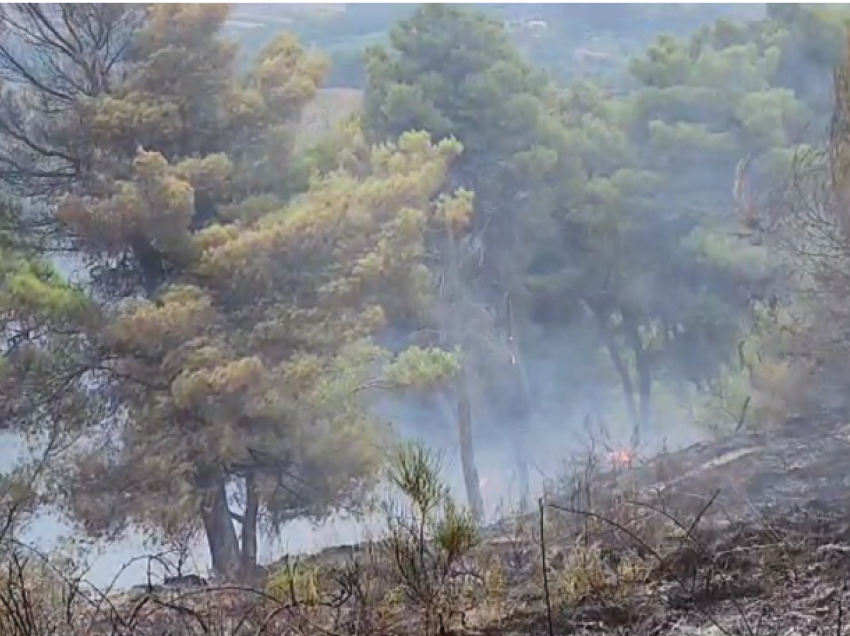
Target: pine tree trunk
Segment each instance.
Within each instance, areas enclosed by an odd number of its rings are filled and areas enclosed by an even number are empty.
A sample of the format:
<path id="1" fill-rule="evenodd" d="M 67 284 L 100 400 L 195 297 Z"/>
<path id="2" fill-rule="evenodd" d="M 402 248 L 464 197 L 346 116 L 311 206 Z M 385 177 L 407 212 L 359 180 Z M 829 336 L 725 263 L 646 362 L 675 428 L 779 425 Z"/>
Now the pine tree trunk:
<path id="1" fill-rule="evenodd" d="M 205 532 L 208 542 L 213 570 L 217 575 L 230 580 L 238 579 L 240 567 L 240 551 L 236 532 L 227 502 L 224 479 L 220 475 L 216 488 L 209 495 L 201 510 L 201 515 Z"/>
<path id="2" fill-rule="evenodd" d="M 530 473 L 529 468 L 531 461 L 528 450 L 528 444 L 529 426 L 532 422 L 534 413 L 534 404 L 530 386 L 516 341 L 511 336 L 512 354 L 512 368 L 515 385 L 512 389 L 512 393 L 516 396 L 515 421 L 513 428 L 514 436 L 513 447 L 519 482 L 519 501 L 520 511 L 524 513 L 530 511 L 531 501 Z"/>
<path id="3" fill-rule="evenodd" d="M 527 433 L 524 426 L 515 429 L 516 433 L 514 439 L 514 451 L 519 483 L 519 508 L 520 512 L 525 513 L 529 512 L 531 508 L 530 495 L 531 497 L 529 466 L 529 459 L 527 451 L 525 437 Z"/>
<path id="4" fill-rule="evenodd" d="M 640 444 L 641 434 L 650 426 L 651 420 L 652 368 L 641 338 L 637 323 L 628 313 L 623 312 L 623 327 L 634 356 L 636 373 L 638 382 L 639 410 L 638 426 L 634 430 L 632 443 L 635 447 Z"/>
<path id="5" fill-rule="evenodd" d="M 461 368 L 458 374 L 457 385 L 457 418 L 461 457 L 461 461 L 470 510 L 477 520 L 482 520 L 484 516 L 484 503 L 480 485 L 480 479 L 475 459 L 472 424 L 472 406 L 466 379 L 466 373 L 465 368 Z"/>
<path id="6" fill-rule="evenodd" d="M 457 427 L 460 444 L 461 461 L 468 504 L 473 515 L 479 515 L 479 510 L 483 512 L 483 497 L 480 487 L 480 478 L 477 468 L 474 449 L 471 402 L 465 377 L 456 384 L 455 402 L 453 402 L 448 391 L 439 392 L 438 403 L 442 415 L 446 422 Z"/>
<path id="7" fill-rule="evenodd" d="M 249 471 L 245 479 L 246 498 L 245 509 L 242 521 L 241 536 L 241 572 L 245 580 L 250 580 L 256 572 L 257 566 L 257 539 L 259 504 L 255 475 Z"/>
<path id="8" fill-rule="evenodd" d="M 641 351 L 635 353 L 637 359 L 638 379 L 639 390 L 640 424 L 632 443 L 636 448 L 640 443 L 640 437 L 641 431 L 647 431 L 651 425 L 652 415 L 652 376 L 651 369 L 645 358 L 645 352 Z"/>
<path id="9" fill-rule="evenodd" d="M 455 389 L 456 393 L 457 423 L 461 455 L 461 461 L 469 507 L 476 519 L 483 519 L 484 506 L 477 466 L 475 461 L 471 398 L 469 392 L 466 355 L 465 347 L 462 352 L 461 367 L 458 372 Z M 461 291 L 459 278 L 460 274 L 456 240 L 451 229 L 449 229 L 447 290 L 448 312 L 447 320 L 448 339 L 451 344 L 463 348 L 466 340 L 465 326 L 460 315 Z"/>
<path id="10" fill-rule="evenodd" d="M 598 327 L 610 359 L 619 379 L 623 393 L 627 414 L 632 425 L 634 431 L 640 430 L 641 420 L 635 398 L 635 387 L 628 367 L 621 353 L 619 346 L 607 325 L 607 317 L 596 309 L 592 308 L 593 313 L 597 320 Z"/>

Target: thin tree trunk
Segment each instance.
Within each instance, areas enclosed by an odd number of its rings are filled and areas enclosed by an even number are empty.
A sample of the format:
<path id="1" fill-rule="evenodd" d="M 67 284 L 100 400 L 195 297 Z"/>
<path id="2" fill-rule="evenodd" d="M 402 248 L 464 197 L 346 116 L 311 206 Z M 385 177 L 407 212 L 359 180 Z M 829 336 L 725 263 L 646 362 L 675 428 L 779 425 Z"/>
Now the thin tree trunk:
<path id="1" fill-rule="evenodd" d="M 636 432 L 637 434 L 633 440 L 633 445 L 638 446 L 641 440 L 640 437 L 642 431 L 648 430 L 651 425 L 652 417 L 652 376 L 651 369 L 646 359 L 645 353 L 642 349 L 635 351 L 635 356 L 637 360 L 638 380 L 639 389 L 640 427 Z"/>
<path id="2" fill-rule="evenodd" d="M 253 472 L 249 471 L 245 478 L 246 498 L 245 509 L 242 521 L 241 536 L 241 568 L 242 576 L 247 580 L 255 575 L 257 564 L 257 534 L 259 507 L 256 482 L 256 478 Z"/>
<path id="3" fill-rule="evenodd" d="M 479 475 L 475 458 L 473 435 L 472 406 L 467 383 L 466 371 L 463 366 L 458 373 L 456 389 L 457 393 L 457 419 L 462 466 L 469 505 L 472 513 L 478 521 L 484 518 L 484 504 Z"/>
<path id="4" fill-rule="evenodd" d="M 516 351 L 513 354 L 513 370 L 516 374 L 516 387 L 519 391 L 518 401 L 514 424 L 512 428 L 514 457 L 519 485 L 519 507 L 521 512 L 525 513 L 530 510 L 531 500 L 528 443 L 527 437 L 529 433 L 528 427 L 533 411 L 533 403 L 528 382 L 521 362 Z M 516 395 L 516 389 L 512 389 L 512 394 Z"/>
<path id="5" fill-rule="evenodd" d="M 635 389 L 631 374 L 620 352 L 619 347 L 613 337 L 609 335 L 605 337 L 606 341 L 605 346 L 620 381 L 623 393 L 628 416 L 634 428 L 640 426 L 640 417 L 635 397 Z"/>
<path id="6" fill-rule="evenodd" d="M 633 445 L 637 446 L 640 442 L 641 433 L 650 426 L 652 414 L 651 398 L 652 394 L 652 368 L 642 341 L 636 321 L 627 313 L 623 311 L 623 325 L 627 339 L 633 352 L 638 383 L 639 405 L 639 421 L 633 435 Z"/>
<path id="7" fill-rule="evenodd" d="M 478 519 L 483 513 L 483 497 L 474 449 L 472 411 L 471 400 L 465 374 L 465 369 L 462 368 L 455 388 L 456 392 L 455 409 L 447 391 L 439 393 L 438 403 L 443 416 L 448 423 L 457 427 L 460 445 L 461 462 L 467 499 L 470 510 Z"/>
<path id="8" fill-rule="evenodd" d="M 524 427 L 519 427 L 516 431 L 514 438 L 514 451 L 519 483 L 519 508 L 520 512 L 525 513 L 530 510 L 530 485 L 529 462 L 525 437 L 527 433 Z"/>
<path id="9" fill-rule="evenodd" d="M 238 577 L 240 564 L 240 551 L 236 532 L 227 503 L 225 485 L 223 477 L 219 477 L 215 488 L 208 496 L 201 509 L 202 520 L 209 547 L 213 570 L 219 575 L 225 578 L 232 579 Z"/>
<path id="10" fill-rule="evenodd" d="M 620 381 L 623 392 L 627 413 L 634 431 L 640 430 L 641 419 L 635 397 L 635 386 L 629 369 L 620 351 L 619 345 L 607 325 L 607 317 L 595 308 L 591 308 L 593 313 L 597 320 L 598 326 L 610 359 Z"/>
<path id="11" fill-rule="evenodd" d="M 461 297 L 459 264 L 456 239 L 450 227 L 448 233 L 449 244 L 448 249 L 449 266 L 446 280 L 448 295 L 448 338 L 452 345 L 462 347 L 461 367 L 458 372 L 455 388 L 456 393 L 457 423 L 463 474 L 469 507 L 476 519 L 483 520 L 484 506 L 479 475 L 475 459 L 471 397 L 468 384 L 466 355 L 464 326 L 460 314 Z"/>
<path id="12" fill-rule="evenodd" d="M 531 421 L 534 410 L 534 403 L 530 385 L 521 356 L 520 346 L 516 337 L 513 308 L 509 294 L 506 298 L 506 314 L 508 325 L 508 342 L 511 358 L 511 364 L 519 391 L 519 415 L 515 428 L 514 449 L 520 489 L 519 500 L 520 510 L 524 513 L 530 511 L 530 479 L 529 468 L 530 460 L 528 449 L 527 437 L 529 433 L 527 425 Z"/>
<path id="13" fill-rule="evenodd" d="M 642 352 L 638 355 L 642 360 L 638 366 L 640 407 L 640 412 L 641 430 L 647 430 L 651 426 L 652 418 L 652 375 L 648 364 L 646 364 L 645 357 Z M 636 442 L 640 442 L 639 438 Z"/>

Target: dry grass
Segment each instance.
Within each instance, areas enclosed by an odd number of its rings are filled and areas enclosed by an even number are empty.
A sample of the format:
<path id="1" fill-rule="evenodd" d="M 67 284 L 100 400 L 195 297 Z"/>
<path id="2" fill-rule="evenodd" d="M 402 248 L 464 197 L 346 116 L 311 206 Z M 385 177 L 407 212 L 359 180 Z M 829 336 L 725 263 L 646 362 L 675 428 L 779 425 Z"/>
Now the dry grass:
<path id="1" fill-rule="evenodd" d="M 589 546 L 578 543 L 569 553 L 563 566 L 557 573 L 554 594 L 556 602 L 563 607 L 574 607 L 596 601 L 601 602 L 624 601 L 636 595 L 651 573 L 651 567 L 644 561 L 632 555 L 620 556 L 607 562 L 603 547 L 600 543 Z"/>

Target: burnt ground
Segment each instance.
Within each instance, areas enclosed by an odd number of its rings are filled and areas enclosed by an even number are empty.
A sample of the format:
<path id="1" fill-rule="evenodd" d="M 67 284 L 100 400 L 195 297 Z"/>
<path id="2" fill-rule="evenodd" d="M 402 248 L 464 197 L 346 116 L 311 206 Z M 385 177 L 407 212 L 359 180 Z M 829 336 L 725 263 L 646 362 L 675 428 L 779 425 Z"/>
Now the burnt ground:
<path id="1" fill-rule="evenodd" d="M 765 518 L 759 527 L 750 522 L 730 524 L 721 530 L 693 532 L 694 541 L 683 541 L 668 550 L 648 551 L 637 557 L 647 568 L 638 581 L 618 582 L 616 574 L 609 573 L 609 583 L 571 602 L 550 591 L 554 634 L 598 633 L 647 634 L 744 634 L 748 636 L 767 634 L 841 634 L 843 609 L 850 600 L 847 585 L 850 575 L 850 514 L 825 514 L 819 509 L 797 509 L 779 518 Z M 523 598 L 511 615 L 493 625 L 472 631 L 483 634 L 549 634 L 543 589 L 539 586 Z M 558 578 L 558 565 L 552 565 L 550 579 Z"/>
<path id="2" fill-rule="evenodd" d="M 598 634 L 787 636 L 846 633 L 844 611 L 850 604 L 850 425 L 836 422 L 812 424 L 796 420 L 769 431 L 740 433 L 653 458 L 628 469 L 609 470 L 598 464 L 577 465 L 576 476 L 543 503 L 543 542 L 539 514 L 529 514 L 487 529 L 484 540 L 463 563 L 464 573 L 451 609 L 435 632 L 469 636 Z M 288 579 L 282 594 L 223 587 L 177 593 L 167 599 L 135 600 L 125 610 L 149 627 L 132 633 L 161 634 L 165 614 L 169 625 L 181 624 L 180 634 L 208 633 L 212 622 L 229 621 L 231 634 L 325 634 L 414 635 L 423 633 L 419 611 L 400 593 L 391 558 L 380 544 L 331 549 L 309 561 L 297 577 Z M 190 616 L 203 612 L 206 627 Z"/>
<path id="3" fill-rule="evenodd" d="M 585 567 L 568 556 L 588 543 L 602 556 L 604 575 L 580 594 L 559 597 L 550 580 L 550 601 L 553 606 L 552 633 L 695 634 L 840 634 L 846 631 L 844 613 L 850 597 L 850 425 L 838 422 L 809 423 L 796 419 L 770 431 L 740 433 L 654 458 L 627 470 L 579 474 L 568 493 L 552 499 L 545 512 L 548 524 L 549 579 L 577 577 L 573 571 Z M 486 634 L 549 634 L 544 594 L 526 596 L 526 606 L 497 628 L 481 630 Z M 632 576 L 623 575 L 622 563 L 632 564 Z"/>
<path id="4" fill-rule="evenodd" d="M 825 421 L 816 423 L 794 418 L 782 426 L 768 430 L 734 434 L 715 441 L 701 443 L 676 453 L 663 454 L 621 475 L 637 484 L 643 494 L 664 494 L 682 501 L 689 497 L 700 497 L 719 488 L 720 493 L 713 507 L 715 512 L 724 511 L 730 519 L 756 521 L 766 512 L 787 510 L 819 503 L 826 505 L 845 500 L 850 482 L 847 466 L 850 455 L 850 423 Z M 617 476 L 608 475 L 608 483 Z"/>

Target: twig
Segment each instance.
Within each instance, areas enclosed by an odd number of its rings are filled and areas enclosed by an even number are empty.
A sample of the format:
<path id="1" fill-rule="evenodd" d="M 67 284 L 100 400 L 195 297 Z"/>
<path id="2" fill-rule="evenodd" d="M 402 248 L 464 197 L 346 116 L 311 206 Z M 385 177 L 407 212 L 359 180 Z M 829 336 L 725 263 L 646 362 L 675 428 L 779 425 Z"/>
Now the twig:
<path id="1" fill-rule="evenodd" d="M 539 523 L 542 563 L 544 589 L 547 613 L 548 631 L 550 636 L 554 636 L 554 630 L 552 614 L 551 601 L 549 588 L 546 555 L 546 548 L 544 532 L 544 501 L 542 497 L 538 500 L 539 506 Z"/>
<path id="2" fill-rule="evenodd" d="M 737 423 L 736 422 L 735 432 L 740 432 L 744 424 L 746 416 L 751 400 L 751 396 L 748 396 L 743 404 Z"/>
<path id="3" fill-rule="evenodd" d="M 693 534 L 696 527 L 708 510 L 714 503 L 721 491 L 718 488 L 700 510 L 689 526 L 686 526 L 672 515 L 659 507 L 649 503 L 636 500 L 624 500 L 630 505 L 647 509 L 663 516 L 677 526 L 684 534 L 678 548 L 681 548 L 685 540 L 690 540 L 705 554 L 707 549 L 702 542 Z"/>

